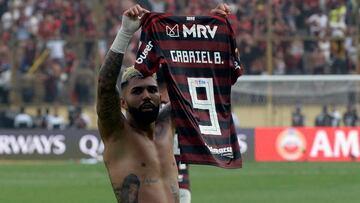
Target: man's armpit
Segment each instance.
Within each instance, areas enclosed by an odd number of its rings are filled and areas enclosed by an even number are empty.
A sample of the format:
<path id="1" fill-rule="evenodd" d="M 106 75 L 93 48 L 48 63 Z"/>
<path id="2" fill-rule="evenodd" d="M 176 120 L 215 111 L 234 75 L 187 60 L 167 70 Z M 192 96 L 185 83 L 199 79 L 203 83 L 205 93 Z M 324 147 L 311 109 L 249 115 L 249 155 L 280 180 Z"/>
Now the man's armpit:
<path id="1" fill-rule="evenodd" d="M 171 109 L 171 103 L 168 103 L 160 110 L 159 115 L 157 119 L 157 121 L 164 121 L 171 118 L 172 113 L 171 111 L 172 107 Z"/>

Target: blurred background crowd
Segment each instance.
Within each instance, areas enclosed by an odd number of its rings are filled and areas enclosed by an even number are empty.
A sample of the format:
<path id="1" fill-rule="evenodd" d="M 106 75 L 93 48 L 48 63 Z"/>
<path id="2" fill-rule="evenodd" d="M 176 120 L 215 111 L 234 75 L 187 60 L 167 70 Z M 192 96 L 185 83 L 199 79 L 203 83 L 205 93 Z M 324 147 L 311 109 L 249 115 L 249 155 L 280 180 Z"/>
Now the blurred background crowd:
<path id="1" fill-rule="evenodd" d="M 20 106 L 30 104 L 50 106 L 56 104 L 65 105 L 71 109 L 94 104 L 97 72 L 102 60 L 121 24 L 122 11 L 137 3 L 150 10 L 157 12 L 168 12 L 181 15 L 206 15 L 219 3 L 227 3 L 231 6 L 233 15 L 229 16 L 236 35 L 237 42 L 246 75 L 286 75 L 299 74 L 303 75 L 326 74 L 360 74 L 360 36 L 360 13 L 358 0 L 200 0 L 13 0 L 0 0 L 0 101 L 2 108 L 14 104 Z M 124 66 L 130 66 L 135 60 L 135 56 L 138 45 L 139 33 L 137 33 L 132 42 L 124 60 Z"/>

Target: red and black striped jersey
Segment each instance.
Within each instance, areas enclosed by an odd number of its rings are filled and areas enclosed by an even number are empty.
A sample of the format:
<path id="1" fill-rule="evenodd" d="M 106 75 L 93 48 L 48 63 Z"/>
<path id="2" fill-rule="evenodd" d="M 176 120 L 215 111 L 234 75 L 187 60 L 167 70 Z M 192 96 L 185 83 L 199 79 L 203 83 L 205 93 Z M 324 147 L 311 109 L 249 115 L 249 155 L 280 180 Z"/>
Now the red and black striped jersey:
<path id="1" fill-rule="evenodd" d="M 190 191 L 190 186 L 189 169 L 189 164 L 188 164 L 181 162 L 180 150 L 179 145 L 178 139 L 178 135 L 177 132 L 174 136 L 173 150 L 177 165 L 178 171 L 178 180 L 179 188 L 186 189 Z"/>
<path id="2" fill-rule="evenodd" d="M 149 13 L 143 16 L 141 24 L 142 28 L 141 42 L 136 58 L 135 67 L 145 75 L 153 74 L 162 66 L 167 86 L 179 138 L 181 154 L 181 161 L 185 163 L 214 165 L 225 168 L 241 168 L 241 155 L 231 114 L 231 87 L 242 73 L 243 69 L 240 63 L 233 31 L 228 19 L 218 16 L 174 16 L 169 14 Z"/>

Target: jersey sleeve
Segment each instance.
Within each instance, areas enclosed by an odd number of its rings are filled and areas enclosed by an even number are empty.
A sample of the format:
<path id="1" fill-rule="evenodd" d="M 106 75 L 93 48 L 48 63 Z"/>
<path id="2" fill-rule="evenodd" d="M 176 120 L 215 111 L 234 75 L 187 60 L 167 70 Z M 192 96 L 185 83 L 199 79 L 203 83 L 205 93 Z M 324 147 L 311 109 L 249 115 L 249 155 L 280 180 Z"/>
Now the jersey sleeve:
<path id="1" fill-rule="evenodd" d="M 243 74 L 244 68 L 240 61 L 240 54 L 238 50 L 235 38 L 235 35 L 232 29 L 231 25 L 227 19 L 227 24 L 230 31 L 229 30 L 230 44 L 230 56 L 231 54 L 230 59 L 231 57 L 230 63 L 232 74 L 231 72 L 232 78 L 232 84 L 235 84 L 238 78 L 239 77 Z"/>
<path id="2" fill-rule="evenodd" d="M 150 21 L 149 23 L 149 20 L 145 20 L 142 24 L 142 31 L 140 40 L 140 44 L 139 48 L 137 52 L 137 56 L 134 67 L 138 70 L 144 75 L 146 76 L 154 74 L 159 68 L 161 62 L 163 58 L 162 53 L 159 47 L 153 27 L 150 23 L 153 23 Z M 145 16 L 151 18 L 151 15 L 147 16 Z"/>

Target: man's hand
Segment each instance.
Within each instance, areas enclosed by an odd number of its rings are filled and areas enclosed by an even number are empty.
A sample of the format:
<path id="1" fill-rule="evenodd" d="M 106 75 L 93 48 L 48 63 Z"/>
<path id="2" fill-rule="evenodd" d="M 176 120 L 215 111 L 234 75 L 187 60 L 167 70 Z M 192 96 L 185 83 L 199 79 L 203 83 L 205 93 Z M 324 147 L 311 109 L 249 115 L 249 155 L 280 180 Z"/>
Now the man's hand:
<path id="1" fill-rule="evenodd" d="M 127 34 L 130 35 L 132 35 L 139 29 L 140 25 L 140 19 L 143 14 L 148 13 L 150 12 L 139 5 L 137 4 L 123 12 L 122 25 L 121 29 Z"/>
<path id="2" fill-rule="evenodd" d="M 149 11 L 141 7 L 140 5 L 136 4 L 136 5 L 126 10 L 123 15 L 133 18 L 137 17 L 141 17 L 144 13 L 149 13 Z"/>
<path id="3" fill-rule="evenodd" d="M 226 17 L 231 13 L 231 9 L 230 9 L 229 5 L 228 5 L 224 3 L 220 3 L 222 4 L 218 4 L 216 8 L 215 8 L 210 11 L 212 13 L 210 14 L 217 15 L 221 16 Z"/>
<path id="4" fill-rule="evenodd" d="M 140 18 L 144 13 L 148 13 L 149 11 L 141 7 L 140 5 L 136 4 L 136 5 L 128 9 L 123 13 L 122 20 L 122 24 L 112 45 L 110 48 L 113 52 L 120 53 L 124 54 L 130 40 L 136 31 L 139 29 L 140 25 Z"/>

